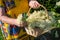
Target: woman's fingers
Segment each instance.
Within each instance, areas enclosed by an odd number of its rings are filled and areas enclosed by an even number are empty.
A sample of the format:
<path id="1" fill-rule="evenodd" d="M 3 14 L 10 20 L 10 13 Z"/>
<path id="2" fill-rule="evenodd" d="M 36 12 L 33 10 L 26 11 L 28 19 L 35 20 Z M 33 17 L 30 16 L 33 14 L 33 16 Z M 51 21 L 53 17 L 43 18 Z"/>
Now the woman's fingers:
<path id="1" fill-rule="evenodd" d="M 26 27 L 27 26 L 27 22 L 20 22 L 20 27 Z"/>
<path id="2" fill-rule="evenodd" d="M 26 31 L 28 35 L 30 35 L 35 37 L 39 34 L 38 33 L 36 30 L 32 29 L 25 28 Z"/>
<path id="3" fill-rule="evenodd" d="M 28 35 L 29 35 L 29 31 L 25 26 L 25 29 Z"/>
<path id="4" fill-rule="evenodd" d="M 38 8 L 40 4 L 38 2 L 34 2 L 34 7 L 32 8 Z"/>
<path id="5" fill-rule="evenodd" d="M 36 1 L 30 1 L 29 4 L 30 7 L 35 9 L 40 7 L 40 4 Z"/>

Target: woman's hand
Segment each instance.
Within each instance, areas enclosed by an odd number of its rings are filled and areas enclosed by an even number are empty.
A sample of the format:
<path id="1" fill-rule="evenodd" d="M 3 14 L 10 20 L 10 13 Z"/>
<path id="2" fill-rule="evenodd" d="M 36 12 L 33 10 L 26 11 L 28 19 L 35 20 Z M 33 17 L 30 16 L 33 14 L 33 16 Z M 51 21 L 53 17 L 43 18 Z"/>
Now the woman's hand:
<path id="1" fill-rule="evenodd" d="M 27 22 L 20 22 L 20 26 L 18 27 L 26 27 L 27 26 Z"/>
<path id="2" fill-rule="evenodd" d="M 30 27 L 25 27 L 25 29 L 28 35 L 30 35 L 34 37 L 36 37 L 40 35 L 42 35 L 40 34 L 44 31 L 38 28 L 33 29 Z"/>
<path id="3" fill-rule="evenodd" d="M 40 7 L 40 4 L 36 1 L 30 1 L 29 4 L 30 7 L 35 9 Z"/>

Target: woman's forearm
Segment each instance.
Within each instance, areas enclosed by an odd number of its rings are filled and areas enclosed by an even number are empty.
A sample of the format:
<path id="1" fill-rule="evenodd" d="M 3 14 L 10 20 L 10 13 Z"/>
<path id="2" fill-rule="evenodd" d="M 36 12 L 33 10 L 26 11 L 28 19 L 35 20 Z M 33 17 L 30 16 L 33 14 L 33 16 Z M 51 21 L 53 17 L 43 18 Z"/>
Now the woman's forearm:
<path id="1" fill-rule="evenodd" d="M 17 21 L 17 19 L 10 18 L 6 16 L 1 16 L 0 19 L 1 21 L 9 24 L 20 26 Z"/>
<path id="2" fill-rule="evenodd" d="M 5 15 L 4 9 L 2 8 L 0 8 L 0 21 L 2 21 L 4 23 L 5 22 L 9 24 L 20 26 L 17 22 L 17 20 L 12 18 L 10 18 L 6 16 L 2 15 L 4 13 Z"/>

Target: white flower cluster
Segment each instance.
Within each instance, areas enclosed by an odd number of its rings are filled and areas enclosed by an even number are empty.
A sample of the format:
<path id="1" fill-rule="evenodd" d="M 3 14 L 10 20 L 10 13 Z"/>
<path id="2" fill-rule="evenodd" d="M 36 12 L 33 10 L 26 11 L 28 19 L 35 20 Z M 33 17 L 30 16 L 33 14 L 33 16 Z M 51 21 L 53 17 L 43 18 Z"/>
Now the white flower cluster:
<path id="1" fill-rule="evenodd" d="M 60 1 L 55 3 L 57 4 L 55 5 L 60 6 Z"/>
<path id="2" fill-rule="evenodd" d="M 19 14 L 17 18 L 17 21 L 19 25 L 22 21 L 22 14 Z"/>
<path id="3" fill-rule="evenodd" d="M 49 20 L 47 17 L 45 11 L 41 10 L 42 11 L 35 11 L 25 20 L 29 23 L 28 26 L 29 27 L 33 28 L 38 27 L 42 29 L 48 29 L 54 26 L 55 21 L 52 15 L 50 13 L 49 16 Z"/>
<path id="4" fill-rule="evenodd" d="M 60 23 L 60 20 L 58 20 L 58 23 Z"/>

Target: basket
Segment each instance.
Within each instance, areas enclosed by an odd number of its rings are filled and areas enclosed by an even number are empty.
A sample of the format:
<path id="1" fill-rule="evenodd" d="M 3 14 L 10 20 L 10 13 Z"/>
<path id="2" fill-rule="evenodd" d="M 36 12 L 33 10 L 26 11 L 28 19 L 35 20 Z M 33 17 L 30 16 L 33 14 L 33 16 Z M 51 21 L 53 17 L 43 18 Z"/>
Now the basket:
<path id="1" fill-rule="evenodd" d="M 49 31 L 47 30 L 48 31 L 44 31 L 43 29 L 38 28 L 34 28 L 34 29 L 30 27 L 25 27 L 25 29 L 28 35 L 30 35 L 34 37 L 40 36 L 41 35 L 47 32 Z M 47 18 L 49 19 L 49 15 L 47 10 L 43 5 L 39 5 L 43 8 L 44 8 Z M 31 8 L 30 8 L 27 14 L 29 16 L 30 16 L 30 12 Z M 48 30 L 52 30 L 52 29 L 56 27 L 53 27 Z"/>

